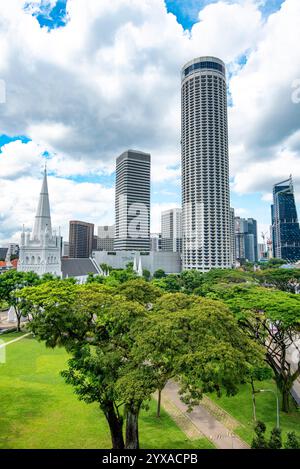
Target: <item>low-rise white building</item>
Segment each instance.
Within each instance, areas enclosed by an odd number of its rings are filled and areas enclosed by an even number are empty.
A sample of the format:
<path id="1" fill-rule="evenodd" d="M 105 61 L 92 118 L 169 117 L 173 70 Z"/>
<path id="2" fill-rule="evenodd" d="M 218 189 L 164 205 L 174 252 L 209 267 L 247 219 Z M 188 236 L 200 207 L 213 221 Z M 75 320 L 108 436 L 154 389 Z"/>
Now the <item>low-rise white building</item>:
<path id="1" fill-rule="evenodd" d="M 150 271 L 151 275 L 157 270 L 160 269 L 164 270 L 167 274 L 174 273 L 181 273 L 181 257 L 179 252 L 166 252 L 158 251 L 160 252 L 151 251 L 149 252 L 142 252 L 138 253 L 142 269 L 146 269 Z M 115 269 L 125 269 L 128 263 L 134 262 L 137 257 L 137 251 L 93 251 L 92 256 L 99 265 L 106 264 Z"/>

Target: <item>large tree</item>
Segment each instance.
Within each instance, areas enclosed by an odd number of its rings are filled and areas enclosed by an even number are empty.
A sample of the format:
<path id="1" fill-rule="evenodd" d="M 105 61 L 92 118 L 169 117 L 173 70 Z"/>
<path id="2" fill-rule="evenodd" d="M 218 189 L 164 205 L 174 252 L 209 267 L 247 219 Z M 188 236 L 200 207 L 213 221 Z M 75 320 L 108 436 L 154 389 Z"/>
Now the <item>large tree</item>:
<path id="1" fill-rule="evenodd" d="M 238 328 L 235 320 L 227 308 L 221 302 L 177 294 L 172 305 L 172 294 L 163 299 L 158 298 L 158 290 L 144 280 L 130 280 L 117 289 L 98 284 L 75 285 L 60 280 L 25 289 L 20 293 L 31 317 L 29 326 L 39 340 L 44 340 L 49 347 L 64 346 L 71 356 L 63 376 L 74 388 L 79 398 L 88 402 L 97 402 L 104 413 L 108 423 L 114 448 L 139 448 L 138 422 L 140 410 L 148 402 L 155 390 L 159 389 L 171 377 L 179 381 L 181 389 L 181 399 L 191 407 L 198 402 L 204 392 L 225 389 L 227 393 L 235 393 L 240 382 L 245 379 L 251 366 L 257 365 L 260 360 L 260 349 Z M 126 437 L 124 443 L 123 434 L 123 420 L 126 424 Z"/>
<path id="2" fill-rule="evenodd" d="M 158 299 L 152 310 L 143 321 L 143 327 L 138 327 L 135 332 L 136 338 L 136 352 L 154 373 L 158 395 L 158 406 L 157 413 L 159 417 L 160 410 L 161 392 L 169 379 L 175 379 L 180 385 L 180 393 L 182 400 L 192 408 L 202 397 L 203 393 L 215 391 L 220 394 L 223 390 L 228 394 L 235 394 L 238 390 L 238 385 L 247 378 L 250 369 L 262 365 L 263 356 L 261 349 L 240 330 L 236 321 L 225 305 L 218 301 L 178 293 L 176 294 L 167 294 Z"/>
<path id="3" fill-rule="evenodd" d="M 295 338 L 299 335 L 300 325 L 300 296 L 273 289 L 266 288 L 248 285 L 240 285 L 233 287 L 229 285 L 219 285 L 214 288 L 212 296 L 222 298 L 229 306 L 231 310 L 237 317 L 240 325 L 249 335 L 252 338 L 265 347 L 267 361 L 274 371 L 278 386 L 282 393 L 282 411 L 289 412 L 289 395 L 295 380 L 299 378 L 300 374 L 300 359 L 295 356 L 295 361 L 293 364 L 288 356 L 291 345 L 300 351 Z"/>
<path id="4" fill-rule="evenodd" d="M 273 287 L 278 289 L 284 291 L 292 293 L 300 293 L 300 269 L 277 268 L 273 269 L 260 270 L 255 272 L 254 276 L 260 284 L 266 287 Z"/>
<path id="5" fill-rule="evenodd" d="M 17 331 L 20 331 L 20 327 L 22 315 L 23 304 L 18 294 L 18 291 L 26 286 L 30 286 L 39 284 L 42 280 L 40 279 L 38 275 L 32 272 L 21 272 L 14 270 L 10 270 L 1 275 L 0 276 L 0 300 L 7 302 L 9 306 L 14 308 L 16 314 L 17 322 Z"/>
<path id="6" fill-rule="evenodd" d="M 58 281 L 23 290 L 21 294 L 31 316 L 29 327 L 38 339 L 45 341 L 46 345 L 51 347 L 64 346 L 72 357 L 68 363 L 68 369 L 63 372 L 66 381 L 74 386 L 75 391 L 79 398 L 87 402 L 97 402 L 106 417 L 110 430 L 113 448 L 136 447 L 135 430 L 137 426 L 136 421 L 143 401 L 149 399 L 155 388 L 151 384 L 151 380 L 145 381 L 142 366 L 136 368 L 136 362 L 130 354 L 135 339 L 130 333 L 132 325 L 138 317 L 143 317 L 146 313 L 146 308 L 136 301 L 128 300 L 125 296 L 117 295 L 111 288 L 95 283 L 84 285 L 76 285 Z M 132 395 L 129 401 L 121 385 L 129 382 L 134 372 L 137 383 L 131 381 Z M 125 418 L 127 422 L 126 429 L 127 438 L 125 444 L 123 437 L 123 416 L 121 411 L 124 406 L 126 411 Z M 138 394 L 138 377 L 144 384 L 143 392 Z"/>

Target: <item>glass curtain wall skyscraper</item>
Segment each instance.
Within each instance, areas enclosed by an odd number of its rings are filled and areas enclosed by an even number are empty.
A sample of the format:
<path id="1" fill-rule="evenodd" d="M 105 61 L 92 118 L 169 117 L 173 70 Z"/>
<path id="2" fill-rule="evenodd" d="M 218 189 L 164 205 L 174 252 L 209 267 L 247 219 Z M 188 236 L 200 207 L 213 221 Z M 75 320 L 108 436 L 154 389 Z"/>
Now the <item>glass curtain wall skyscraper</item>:
<path id="1" fill-rule="evenodd" d="M 235 217 L 235 248 L 236 250 L 235 255 L 236 259 L 240 262 L 253 262 L 253 263 L 258 261 L 258 253 L 257 230 L 257 221 L 252 218 L 246 219 L 238 217 Z"/>
<path id="2" fill-rule="evenodd" d="M 271 206 L 272 228 L 273 255 L 274 257 L 283 259 L 289 262 L 295 262 L 300 260 L 300 230 L 297 215 L 297 211 L 295 203 L 292 176 L 290 178 L 274 185 L 273 190 L 273 205 Z"/>
<path id="3" fill-rule="evenodd" d="M 183 249 L 183 269 L 196 269 L 204 272 L 214 268 L 228 268 L 232 265 L 231 244 L 230 211 L 228 139 L 227 104 L 225 65 L 220 59 L 212 57 L 200 57 L 186 63 L 182 69 L 182 82 L 181 86 L 182 102 L 181 120 L 182 124 L 182 137 L 181 141 L 182 153 L 182 183 Z"/>

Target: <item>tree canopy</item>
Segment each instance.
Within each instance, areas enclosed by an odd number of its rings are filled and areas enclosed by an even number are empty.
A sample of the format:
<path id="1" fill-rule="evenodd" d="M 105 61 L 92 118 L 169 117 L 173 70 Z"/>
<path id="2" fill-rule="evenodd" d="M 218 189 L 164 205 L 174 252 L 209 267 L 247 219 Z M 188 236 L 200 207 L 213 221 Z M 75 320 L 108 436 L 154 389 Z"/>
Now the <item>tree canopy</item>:
<path id="1" fill-rule="evenodd" d="M 58 280 L 26 288 L 19 292 L 30 320 L 29 327 L 38 339 L 43 340 L 49 347 L 64 346 L 71 356 L 67 369 L 62 372 L 67 382 L 72 385 L 78 397 L 87 402 L 97 402 L 107 419 L 114 448 L 139 448 L 138 419 L 141 407 L 146 405 L 155 390 L 161 389 L 169 378 L 179 381 L 182 400 L 191 407 L 201 398 L 203 393 L 215 390 L 220 393 L 224 390 L 229 394 L 237 392 L 239 383 L 247 378 L 250 368 L 259 365 L 262 359 L 262 353 L 258 345 L 251 341 L 238 326 L 233 316 L 225 305 L 218 301 L 175 293 L 172 307 L 171 295 L 164 295 L 154 286 L 142 279 L 132 279 L 116 287 L 95 283 L 80 285 Z M 126 424 L 126 437 L 124 442 L 122 430 L 124 420 Z"/>

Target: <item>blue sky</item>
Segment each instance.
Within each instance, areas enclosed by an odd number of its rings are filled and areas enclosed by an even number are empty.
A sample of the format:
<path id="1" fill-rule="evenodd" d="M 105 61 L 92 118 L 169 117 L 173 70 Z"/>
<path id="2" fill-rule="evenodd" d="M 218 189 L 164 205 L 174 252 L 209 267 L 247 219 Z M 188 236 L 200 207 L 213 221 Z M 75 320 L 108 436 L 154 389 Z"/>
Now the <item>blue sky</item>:
<path id="1" fill-rule="evenodd" d="M 165 0 L 166 5 L 169 12 L 173 13 L 176 17 L 179 23 L 186 29 L 190 29 L 198 20 L 198 15 L 199 11 L 207 5 L 214 3 L 217 3 L 218 0 Z M 266 2 L 261 6 L 261 10 L 266 18 L 272 13 L 279 9 L 284 0 L 266 0 Z"/>
<path id="2" fill-rule="evenodd" d="M 219 0 L 165 0 L 167 10 L 175 15 L 179 23 L 186 29 L 190 29 L 198 20 L 198 12 L 207 5 L 212 3 L 216 3 Z M 269 203 L 262 202 L 259 194 L 245 195 L 239 195 L 231 193 L 231 204 L 238 209 L 244 209 L 245 216 L 254 216 L 258 218 L 266 224 L 270 223 Z M 42 27 L 47 27 L 50 29 L 61 27 L 65 25 L 67 20 L 66 11 L 66 6 L 67 0 L 60 0 L 52 10 L 45 13 L 41 13 L 35 16 Z M 153 184 L 152 195 L 152 203 L 159 203 L 163 200 L 164 203 L 176 204 L 180 205 L 181 199 L 180 189 L 178 183 L 170 184 L 166 187 L 164 183 L 160 184 Z M 114 175 L 97 176 L 76 176 L 70 178 L 80 182 L 86 181 L 93 182 L 99 182 L 109 187 L 113 187 L 114 181 Z M 268 0 L 261 9 L 266 17 L 279 9 L 284 0 Z M 245 57 L 241 57 L 240 63 L 245 63 Z"/>
<path id="3" fill-rule="evenodd" d="M 0 105 L 0 135 L 1 155 L 13 157 L 16 152 L 20 161 L 12 164 L 11 173 L 0 184 L 11 180 L 14 167 L 21 164 L 22 151 L 30 163 L 24 162 L 22 171 L 18 168 L 18 177 L 29 177 L 29 172 L 39 175 L 31 166 L 34 152 L 49 159 L 49 173 L 59 190 L 65 181 L 71 191 L 83 192 L 103 189 L 103 194 L 110 198 L 108 211 L 101 209 L 97 218 L 96 200 L 89 212 L 89 199 L 84 192 L 81 210 L 74 204 L 74 217 L 92 217 L 95 224 L 114 222 L 112 192 L 114 184 L 113 161 L 124 149 L 133 148 L 151 152 L 153 164 L 152 200 L 156 219 L 159 210 L 180 204 L 180 179 L 178 170 L 180 159 L 180 110 L 179 106 L 180 86 L 180 65 L 193 56 L 205 55 L 205 40 L 228 65 L 228 78 L 243 80 L 241 70 L 246 67 L 250 54 L 255 55 L 262 37 L 278 33 L 262 29 L 268 17 L 279 10 L 284 0 L 267 0 L 255 11 L 262 13 L 264 21 L 259 24 L 256 13 L 246 8 L 244 0 L 165 0 L 167 11 L 173 13 L 185 30 L 193 30 L 191 35 L 183 34 L 162 10 L 156 14 L 150 0 L 116 0 L 112 9 L 107 0 L 72 0 L 72 8 L 67 15 L 67 0 L 33 0 L 24 2 L 24 8 L 32 17 L 32 39 L 30 30 L 20 31 L 18 35 L 11 31 L 10 42 L 20 40 L 11 50 L 11 64 L 1 69 L 2 63 L 0 58 L 0 78 L 6 78 L 9 98 L 11 88 L 18 99 L 9 99 L 2 118 Z M 289 139 L 299 128 L 296 106 L 282 115 L 283 127 L 273 110 L 268 114 L 271 101 L 266 94 L 262 119 L 255 122 L 255 106 L 248 109 L 236 86 L 229 95 L 230 117 L 230 132 L 234 142 L 230 154 L 233 170 L 231 204 L 241 216 L 256 218 L 260 224 L 259 231 L 265 231 L 270 223 L 270 202 L 266 197 L 275 182 L 295 172 L 296 190 L 300 192 L 300 177 L 298 173 L 296 156 L 278 157 L 281 151 L 289 146 Z M 278 85 L 278 95 L 273 98 L 272 103 L 290 89 L 292 80 L 296 78 L 299 44 L 291 37 L 291 63 L 295 62 L 295 69 L 284 84 L 268 83 L 263 68 L 264 60 L 256 58 L 260 68 L 253 75 L 254 79 L 261 75 L 271 90 Z M 213 3 L 220 13 L 215 18 L 206 13 L 207 27 L 200 31 L 197 24 L 199 11 Z M 293 29 L 290 25 L 297 16 L 292 10 L 295 0 L 286 0 L 290 4 L 291 16 L 285 31 L 280 27 L 280 40 L 287 39 Z M 61 210 L 57 223 L 62 223 L 63 217 L 73 215 L 60 207 L 59 194 L 54 194 L 53 212 Z M 111 100 L 106 102 L 101 93 L 103 83 L 109 83 Z M 224 7 L 233 4 L 239 8 L 238 20 L 230 18 L 231 12 Z M 210 30 L 214 31 L 215 22 L 221 32 L 222 42 L 218 44 Z M 270 68 L 282 58 L 278 44 Z M 129 23 L 128 37 L 116 44 Z M 11 227 L 7 232 L 13 234 L 18 228 L 10 219 Z M 29 208 L 24 206 L 19 212 L 20 217 L 23 209 L 29 221 Z M 265 143 L 265 135 L 271 135 L 275 142 Z M 240 135 L 239 122 L 248 118 Z M 132 85 L 142 79 L 146 82 L 139 88 Z M 253 89 L 260 93 L 259 80 L 253 84 Z M 277 169 L 272 162 L 272 152 L 278 160 Z M 36 28 L 36 20 L 40 26 L 40 44 Z M 0 4 L 0 15 L 5 17 L 6 12 Z M 277 138 L 284 131 L 279 149 Z M 76 31 L 69 27 L 72 22 L 72 13 Z M 129 74 L 128 82 L 119 78 Z M 295 137 L 291 144 L 297 149 L 297 142 Z M 84 15 L 87 11 L 93 12 L 89 18 Z M 266 176 L 266 181 L 260 180 L 263 172 Z M 174 56 L 174 43 L 179 49 Z M 160 0 L 153 0 L 158 9 Z M 24 147 L 12 145 L 19 141 Z M 259 167 L 260 157 L 265 166 Z M 143 92 L 149 86 L 150 94 Z M 12 16 L 6 23 L 14 22 Z M 16 199 L 14 206 L 22 202 Z M 245 148 L 238 149 L 241 142 Z M 69 48 L 74 42 L 74 51 Z M 99 196 L 99 205 L 104 197 Z M 14 58 L 13 51 L 19 50 Z M 267 41 L 277 40 L 276 36 Z"/>
<path id="4" fill-rule="evenodd" d="M 167 10 L 175 15 L 179 23 L 186 29 L 190 29 L 198 20 L 198 15 L 200 10 L 210 4 L 215 3 L 219 0 L 165 0 Z M 54 8 L 50 10 L 47 8 L 41 8 L 41 11 L 35 15 L 41 26 L 51 29 L 64 26 L 67 21 L 67 17 L 66 8 L 67 0 L 58 0 Z M 284 0 L 266 0 L 264 4 L 261 6 L 261 10 L 266 17 L 279 9 Z"/>
<path id="5" fill-rule="evenodd" d="M 67 0 L 58 0 L 54 7 L 50 8 L 46 3 L 40 7 L 38 11 L 33 14 L 37 19 L 39 23 L 42 27 L 46 27 L 49 29 L 53 29 L 65 26 L 67 22 L 67 11 L 66 13 Z M 30 6 L 31 1 L 24 5 L 26 10 L 27 5 Z"/>

